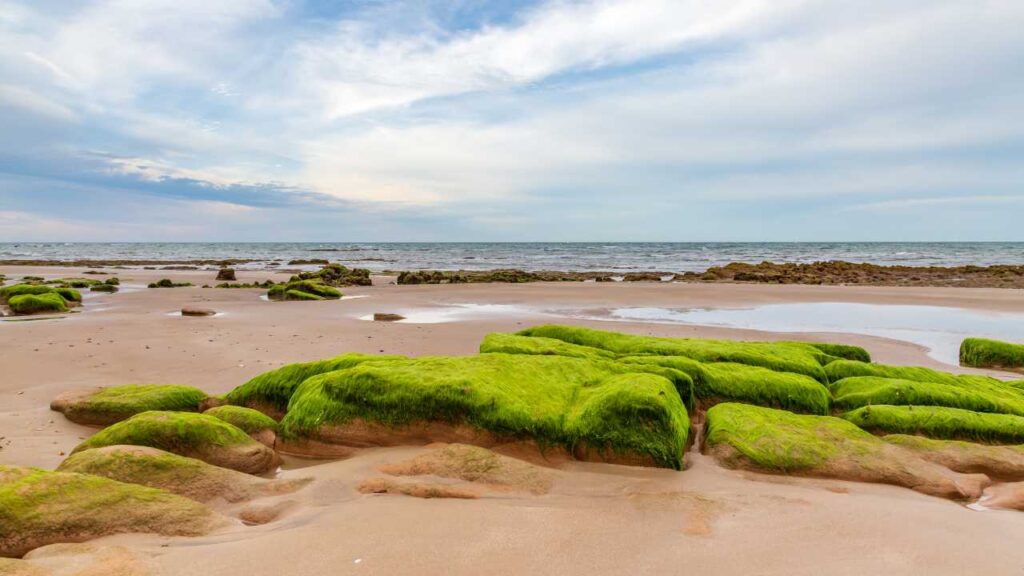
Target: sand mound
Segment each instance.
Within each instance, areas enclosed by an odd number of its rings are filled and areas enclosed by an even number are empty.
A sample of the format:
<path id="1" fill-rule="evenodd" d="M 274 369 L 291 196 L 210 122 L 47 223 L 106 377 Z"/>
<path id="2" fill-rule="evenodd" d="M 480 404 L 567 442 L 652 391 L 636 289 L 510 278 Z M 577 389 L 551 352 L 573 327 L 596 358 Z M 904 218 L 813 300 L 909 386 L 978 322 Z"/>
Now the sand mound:
<path id="1" fill-rule="evenodd" d="M 502 456 L 484 448 L 460 444 L 451 444 L 404 462 L 382 466 L 378 469 L 385 474 L 397 476 L 418 476 L 431 475 L 462 480 L 507 489 L 526 491 L 536 494 L 546 494 L 552 485 L 553 472 L 513 458 Z"/>
<path id="2" fill-rule="evenodd" d="M 955 499 L 976 499 L 989 481 L 986 476 L 978 474 L 961 474 L 918 457 L 914 452 L 887 443 L 840 418 L 791 414 L 785 411 L 746 405 L 726 403 L 715 406 L 707 412 L 706 452 L 728 467 L 904 486 L 926 494 Z"/>
<path id="3" fill-rule="evenodd" d="M 280 459 L 273 450 L 254 440 L 241 429 L 215 417 L 197 413 L 152 411 L 140 414 L 102 430 L 76 447 L 72 453 L 105 446 L 122 445 L 149 446 L 184 456 L 195 458 L 214 465 L 253 474 L 264 473 L 276 467 Z"/>
<path id="4" fill-rule="evenodd" d="M 986 493 L 987 498 L 981 503 L 988 508 L 994 508 L 1016 510 L 1024 511 L 1024 482 L 1016 482 L 992 486 Z"/>
<path id="5" fill-rule="evenodd" d="M 59 542 L 80 542 L 116 533 L 141 532 L 173 536 L 193 536 L 205 534 L 223 523 L 224 519 L 202 504 L 164 491 L 85 474 L 47 471 L 28 467 L 0 466 L 0 556 L 18 557 L 38 547 Z"/>
<path id="6" fill-rule="evenodd" d="M 228 502 L 239 502 L 262 496 L 290 493 L 306 485 L 309 479 L 289 480 L 266 480 L 236 471 L 211 465 L 197 459 L 180 456 L 151 447 L 115 445 L 74 453 L 61 464 L 57 471 L 92 474 L 123 482 L 142 485 L 164 490 L 202 502 L 222 499 Z"/>
<path id="7" fill-rule="evenodd" d="M 30 574 L 43 574 L 57 576 L 152 576 L 158 574 L 159 570 L 152 561 L 120 546 L 98 546 L 90 544 L 53 544 L 33 550 L 26 555 L 24 560 L 17 561 L 38 571 Z M 0 566 L 0 574 L 7 574 Z"/>
<path id="8" fill-rule="evenodd" d="M 478 498 L 479 494 L 471 490 L 455 486 L 434 483 L 412 482 L 402 482 L 386 478 L 371 478 L 362 482 L 358 488 L 361 493 L 368 494 L 399 494 L 422 498 L 441 498 L 474 499 Z"/>

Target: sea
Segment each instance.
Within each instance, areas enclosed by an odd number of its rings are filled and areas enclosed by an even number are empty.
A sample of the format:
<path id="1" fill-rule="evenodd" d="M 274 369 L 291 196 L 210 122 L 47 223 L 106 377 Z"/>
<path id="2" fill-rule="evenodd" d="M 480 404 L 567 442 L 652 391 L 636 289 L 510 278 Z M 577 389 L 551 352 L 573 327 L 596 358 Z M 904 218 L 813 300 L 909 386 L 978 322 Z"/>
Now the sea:
<path id="1" fill-rule="evenodd" d="M 735 243 L 608 242 L 550 243 L 433 243 L 319 242 L 203 243 L 50 243 L 0 243 L 0 260 L 28 259 L 33 260 L 144 260 L 183 261 L 201 259 L 254 259 L 240 268 L 263 268 L 272 263 L 279 265 L 298 259 L 325 259 L 375 271 L 432 269 L 443 270 L 483 270 L 499 268 L 515 268 L 532 271 L 539 270 L 632 272 L 637 271 L 697 272 L 732 262 L 810 262 L 832 260 L 888 265 L 937 266 L 1024 264 L 1024 242 L 954 242 L 932 243 L 879 242 Z"/>

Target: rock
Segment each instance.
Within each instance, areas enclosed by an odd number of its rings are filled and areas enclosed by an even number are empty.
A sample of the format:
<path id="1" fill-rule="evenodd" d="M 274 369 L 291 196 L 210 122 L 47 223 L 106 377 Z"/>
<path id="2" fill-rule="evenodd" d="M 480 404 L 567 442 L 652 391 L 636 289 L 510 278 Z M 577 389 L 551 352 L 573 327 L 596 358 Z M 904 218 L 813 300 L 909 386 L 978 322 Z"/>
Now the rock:
<path id="1" fill-rule="evenodd" d="M 193 387 L 181 385 L 125 385 L 105 388 L 93 388 L 74 390 L 63 393 L 51 402 L 50 409 L 64 414 L 67 419 L 80 424 L 105 426 L 116 423 L 140 413 L 153 410 L 186 411 L 197 412 L 200 404 L 207 396 L 203 391 Z"/>
<path id="2" fill-rule="evenodd" d="M 979 502 L 983 507 L 1024 511 L 1024 482 L 1013 482 L 1015 483 L 999 484 L 991 487 L 986 493 L 986 497 Z"/>
<path id="3" fill-rule="evenodd" d="M 401 482 L 386 478 L 372 478 L 364 481 L 359 485 L 358 490 L 365 494 L 401 494 L 421 498 L 441 498 L 474 499 L 479 498 L 479 494 L 475 491 L 469 490 L 464 488 L 437 483 L 413 482 Z"/>
<path id="4" fill-rule="evenodd" d="M 705 451 L 727 467 L 752 469 L 758 471 L 891 484 L 902 486 L 930 495 L 961 500 L 976 499 L 990 480 L 982 474 L 961 474 L 920 458 L 913 452 L 888 443 L 842 419 L 829 416 L 798 415 L 786 411 L 743 404 L 725 403 L 716 405 L 707 411 L 707 433 Z"/>
<path id="5" fill-rule="evenodd" d="M 233 502 L 245 501 L 260 496 L 277 495 L 292 492 L 308 484 L 309 479 L 289 480 L 266 480 L 244 473 L 208 464 L 200 460 L 177 455 L 151 447 L 124 445 L 115 445 L 78 452 L 70 456 L 58 467 L 58 471 L 90 474 L 132 484 L 137 484 L 160 489 L 201 502 L 207 502 L 217 499 Z"/>
<path id="6" fill-rule="evenodd" d="M 187 412 L 150 411 L 139 414 L 106 428 L 80 444 L 73 450 L 72 454 L 90 449 L 116 445 L 126 445 L 149 446 L 184 456 L 195 458 L 214 465 L 252 474 L 261 474 L 274 469 L 279 463 L 280 459 L 274 451 L 253 439 L 239 428 L 212 416 Z"/>
<path id="7" fill-rule="evenodd" d="M 181 309 L 181 316 L 191 316 L 196 317 L 213 316 L 217 314 L 215 310 L 207 308 L 189 307 L 185 307 Z"/>
<path id="8" fill-rule="evenodd" d="M 90 286 L 90 292 L 116 293 L 119 289 L 117 285 L 106 283 Z"/>
<path id="9" fill-rule="evenodd" d="M 223 268 L 218 271 L 216 278 L 217 281 L 236 281 L 236 274 L 234 268 Z"/>
<path id="10" fill-rule="evenodd" d="M 256 440 L 271 448 L 275 447 L 278 424 L 275 420 L 263 413 L 254 409 L 238 406 L 224 405 L 210 408 L 203 413 L 222 420 L 236 426 L 244 431 Z"/>
<path id="11" fill-rule="evenodd" d="M 388 322 L 392 322 L 406 319 L 405 317 L 399 314 L 393 313 L 374 313 L 373 318 L 374 321 Z"/>
<path id="12" fill-rule="evenodd" d="M 152 560 L 122 546 L 101 546 L 89 543 L 71 543 L 69 544 L 52 544 L 33 550 L 26 555 L 23 562 L 28 565 L 46 568 L 46 573 L 54 576 L 64 575 L 85 576 L 154 576 L 160 573 L 159 568 Z"/>
<path id="13" fill-rule="evenodd" d="M 970 473 L 982 473 L 994 479 L 1011 480 L 1024 480 L 1024 446 L 1016 445 L 992 445 L 952 440 L 936 440 L 918 436 L 897 434 L 882 437 L 886 441 L 913 451 L 923 459 L 939 464 L 957 472 Z"/>
<path id="14" fill-rule="evenodd" d="M 61 542 L 80 542 L 113 534 L 131 532 L 155 533 L 168 536 L 196 536 L 205 534 L 225 523 L 225 519 L 198 502 L 157 489 L 124 483 L 93 475 L 63 472 L 52 472 L 34 468 L 0 465 L 0 556 L 19 557 L 38 547 Z"/>

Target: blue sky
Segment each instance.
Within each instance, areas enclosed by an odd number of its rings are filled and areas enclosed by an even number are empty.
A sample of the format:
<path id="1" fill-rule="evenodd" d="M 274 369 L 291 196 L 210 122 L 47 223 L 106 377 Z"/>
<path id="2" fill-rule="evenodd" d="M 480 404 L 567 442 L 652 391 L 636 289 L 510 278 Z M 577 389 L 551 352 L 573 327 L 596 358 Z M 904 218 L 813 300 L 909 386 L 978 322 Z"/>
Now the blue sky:
<path id="1" fill-rule="evenodd" d="M 1024 1 L 905 0 L 608 0 L 575 2 L 211 0 L 0 0 L 0 241 L 207 241 L 786 240 L 1024 240 Z"/>

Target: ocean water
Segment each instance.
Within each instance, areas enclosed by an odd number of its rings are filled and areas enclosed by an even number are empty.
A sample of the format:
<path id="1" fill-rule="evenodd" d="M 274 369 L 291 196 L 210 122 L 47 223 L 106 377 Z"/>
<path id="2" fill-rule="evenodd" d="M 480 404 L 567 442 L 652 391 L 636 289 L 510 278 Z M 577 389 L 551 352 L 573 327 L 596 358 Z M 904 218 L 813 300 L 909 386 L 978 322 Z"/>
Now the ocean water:
<path id="1" fill-rule="evenodd" d="M 283 263 L 296 259 L 323 258 L 373 270 L 455 269 L 478 270 L 501 268 L 517 268 L 529 270 L 598 271 L 620 272 L 641 271 L 702 271 L 712 266 L 735 262 L 808 262 L 828 260 L 921 266 L 1024 264 L 1024 242 L 1006 243 L 594 243 L 269 243 L 0 243 L 0 260 L 23 259 L 71 260 L 76 259 L 132 260 L 253 259 L 258 262 L 242 267 L 261 268 L 271 262 Z"/>

